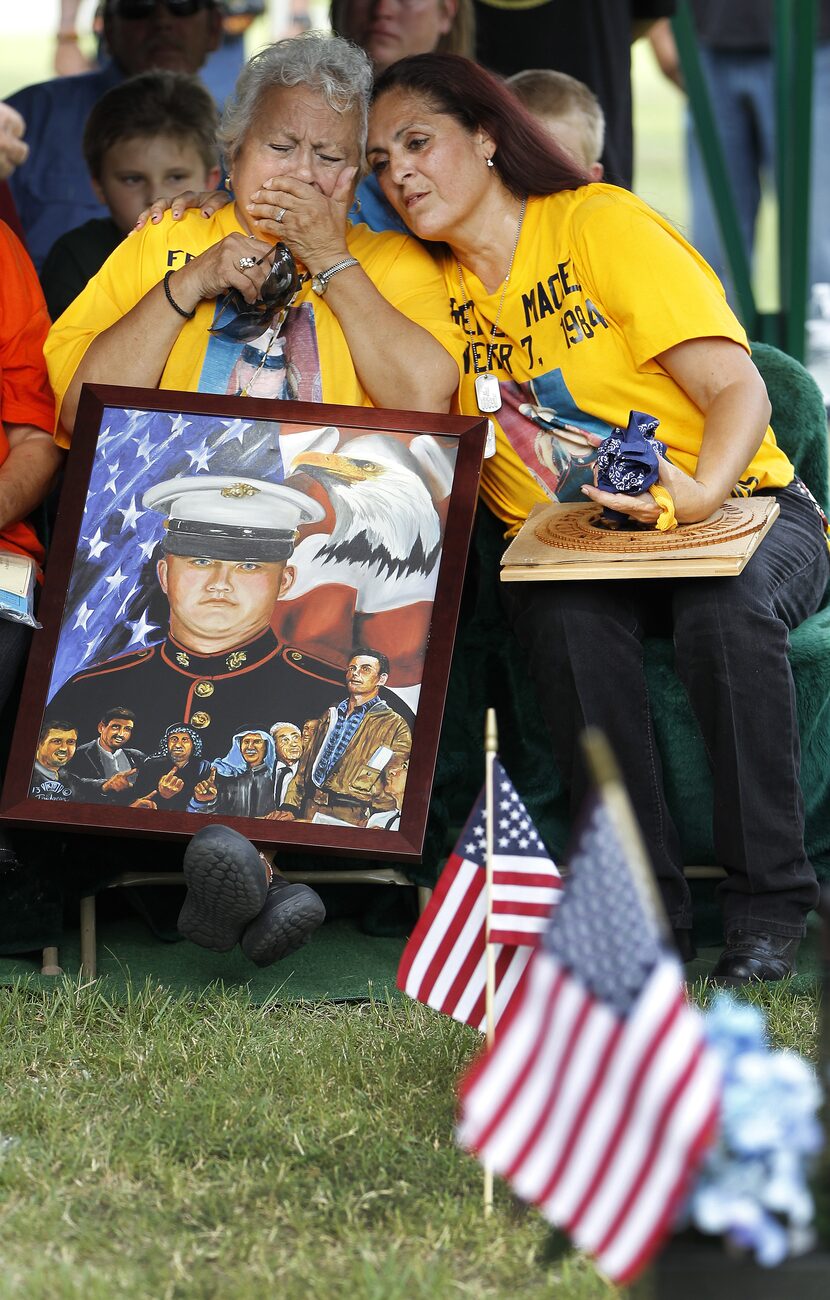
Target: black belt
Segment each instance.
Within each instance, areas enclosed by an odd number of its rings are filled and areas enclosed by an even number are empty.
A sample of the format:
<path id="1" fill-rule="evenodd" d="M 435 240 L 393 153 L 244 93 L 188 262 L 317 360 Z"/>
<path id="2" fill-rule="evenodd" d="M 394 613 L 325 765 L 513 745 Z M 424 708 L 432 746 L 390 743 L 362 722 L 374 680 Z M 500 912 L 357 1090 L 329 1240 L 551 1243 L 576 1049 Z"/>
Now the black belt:
<path id="1" fill-rule="evenodd" d="M 337 804 L 350 807 L 366 808 L 369 805 L 363 800 L 339 794 L 331 793 L 323 790 L 315 789 L 313 797 L 313 802 L 319 806 L 333 806 Z"/>

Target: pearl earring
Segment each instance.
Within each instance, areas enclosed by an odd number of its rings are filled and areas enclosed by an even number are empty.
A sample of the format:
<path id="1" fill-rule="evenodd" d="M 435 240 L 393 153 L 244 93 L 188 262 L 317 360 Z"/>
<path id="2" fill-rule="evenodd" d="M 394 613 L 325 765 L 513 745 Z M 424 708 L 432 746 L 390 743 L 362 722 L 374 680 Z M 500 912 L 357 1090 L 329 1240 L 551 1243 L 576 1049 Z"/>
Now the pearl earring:
<path id="1" fill-rule="evenodd" d="M 493 158 L 487 158 L 486 163 L 486 164 L 489 168 L 493 168 L 494 167 L 494 163 L 492 159 Z"/>

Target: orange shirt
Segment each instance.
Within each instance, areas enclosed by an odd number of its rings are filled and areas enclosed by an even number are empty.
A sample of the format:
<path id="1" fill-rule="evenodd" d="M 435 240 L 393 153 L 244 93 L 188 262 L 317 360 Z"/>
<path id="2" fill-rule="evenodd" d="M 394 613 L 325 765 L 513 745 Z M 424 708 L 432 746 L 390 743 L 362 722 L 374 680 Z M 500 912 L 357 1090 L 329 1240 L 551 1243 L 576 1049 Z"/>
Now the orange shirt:
<path id="1" fill-rule="evenodd" d="M 54 429 L 55 417 L 54 398 L 49 384 L 43 352 L 43 345 L 50 326 L 48 312 L 34 268 L 21 243 L 4 222 L 0 221 L 0 466 L 9 456 L 9 444 L 3 425 L 27 424 L 48 432 Z M 0 530 L 0 547 L 32 556 L 39 563 L 43 562 L 44 550 L 33 529 L 27 522 L 21 521 Z"/>

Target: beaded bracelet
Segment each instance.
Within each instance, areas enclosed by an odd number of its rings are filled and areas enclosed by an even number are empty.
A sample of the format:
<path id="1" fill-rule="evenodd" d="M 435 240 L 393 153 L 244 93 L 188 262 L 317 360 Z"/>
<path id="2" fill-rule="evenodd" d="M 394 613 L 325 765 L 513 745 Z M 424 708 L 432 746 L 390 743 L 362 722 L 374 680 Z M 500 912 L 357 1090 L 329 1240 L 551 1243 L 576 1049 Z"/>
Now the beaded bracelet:
<path id="1" fill-rule="evenodd" d="M 166 272 L 163 281 L 164 291 L 167 299 L 170 304 L 179 315 L 188 320 L 193 319 L 196 313 L 195 309 L 188 312 L 179 305 L 174 299 L 169 287 L 169 281 L 170 277 L 174 272 L 175 268 Z"/>

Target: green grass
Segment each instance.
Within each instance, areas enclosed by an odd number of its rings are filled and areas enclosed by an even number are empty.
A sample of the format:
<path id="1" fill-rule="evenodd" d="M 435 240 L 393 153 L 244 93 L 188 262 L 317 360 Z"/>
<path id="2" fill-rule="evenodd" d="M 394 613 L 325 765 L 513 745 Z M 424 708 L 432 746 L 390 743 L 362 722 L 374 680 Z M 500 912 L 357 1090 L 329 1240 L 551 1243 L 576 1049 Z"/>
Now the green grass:
<path id="1" fill-rule="evenodd" d="M 176 998 L 149 984 L 115 1006 L 100 988 L 61 982 L 51 989 L 0 988 L 0 1296 L 37 1300 L 187 1297 L 353 1297 L 357 1300 L 394 1300 L 398 1297 L 565 1297 L 569 1300 L 597 1300 L 610 1294 L 588 1263 L 573 1255 L 553 1265 L 544 1258 L 549 1234 L 538 1213 L 518 1207 L 503 1184 L 497 1184 L 495 1214 L 483 1220 L 481 1168 L 453 1144 L 455 1081 L 481 1042 L 477 1034 L 413 1003 L 291 1007 L 252 1005 L 243 994 L 218 994 L 205 1001 Z M 755 994 L 769 1012 L 773 1040 L 813 1054 L 816 1036 L 816 1002 L 781 989 Z"/>
<path id="2" fill-rule="evenodd" d="M 760 985 L 756 988 L 744 990 L 741 995 L 743 1000 L 759 1007 L 764 1013 L 769 1043 L 772 1047 L 790 1049 L 803 1055 L 815 1063 L 817 1059 L 820 1029 L 820 1000 L 808 993 L 794 993 L 790 981 L 783 981 L 777 984 Z M 706 981 L 700 981 L 692 990 L 695 1001 L 702 1007 L 706 1007 L 717 990 Z"/>

